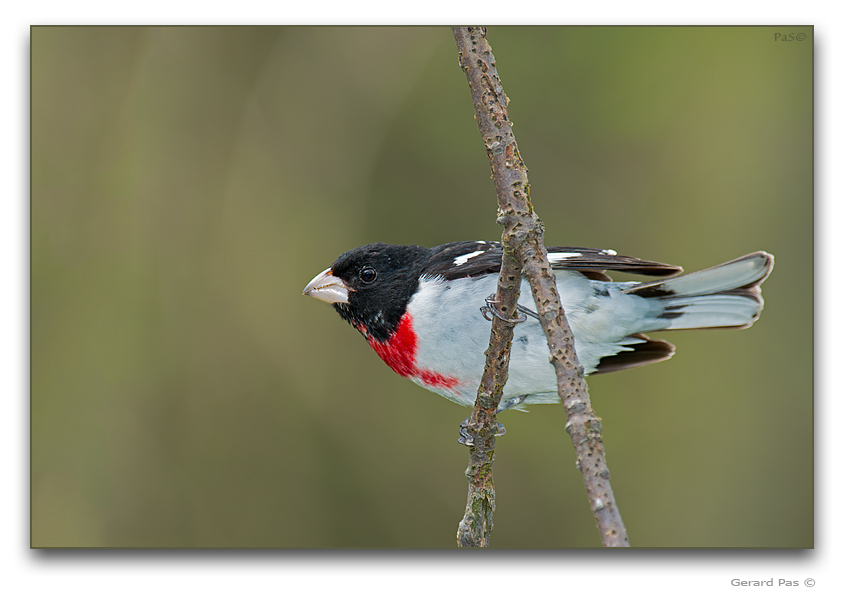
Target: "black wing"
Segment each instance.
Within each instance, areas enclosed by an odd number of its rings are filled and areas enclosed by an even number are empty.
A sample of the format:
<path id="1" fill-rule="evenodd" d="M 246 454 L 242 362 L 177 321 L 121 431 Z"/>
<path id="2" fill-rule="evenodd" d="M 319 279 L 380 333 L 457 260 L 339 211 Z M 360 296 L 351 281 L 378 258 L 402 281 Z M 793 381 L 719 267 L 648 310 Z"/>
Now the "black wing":
<path id="1" fill-rule="evenodd" d="M 553 246 L 547 248 L 552 268 L 578 271 L 595 280 L 612 280 L 603 273 L 607 270 L 627 272 L 652 276 L 669 276 L 683 271 L 681 267 L 619 255 L 612 250 L 601 250 L 592 248 Z M 465 241 L 451 243 L 432 248 L 430 257 L 422 270 L 423 275 L 441 276 L 449 280 L 498 273 L 500 269 L 502 250 L 499 242 Z"/>

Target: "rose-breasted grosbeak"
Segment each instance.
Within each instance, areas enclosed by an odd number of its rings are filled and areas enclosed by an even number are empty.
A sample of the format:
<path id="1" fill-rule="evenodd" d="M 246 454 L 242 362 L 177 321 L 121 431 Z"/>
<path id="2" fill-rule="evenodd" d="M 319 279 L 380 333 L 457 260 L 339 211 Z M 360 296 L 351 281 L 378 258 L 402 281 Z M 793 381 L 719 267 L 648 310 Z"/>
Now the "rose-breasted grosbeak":
<path id="1" fill-rule="evenodd" d="M 341 255 L 330 268 L 315 277 L 302 293 L 334 305 L 338 313 L 362 334 L 370 346 L 395 372 L 459 404 L 473 406 L 484 365 L 491 324 L 485 320 L 486 299 L 495 292 L 502 254 L 499 242 L 467 241 L 450 243 L 432 248 L 375 243 L 356 248 Z M 681 329 L 749 327 L 764 307 L 759 286 L 773 268 L 773 256 L 759 251 L 699 272 L 646 282 L 613 282 L 604 271 L 621 271 L 659 277 L 681 273 L 680 267 L 617 255 L 615 251 L 573 247 L 548 247 L 548 253 L 565 313 L 574 335 L 576 352 L 585 374 L 609 372 L 669 359 L 675 350 L 669 342 L 647 338 L 644 332 Z M 525 322 L 515 325 L 509 372 L 499 411 L 534 404 L 559 402 L 556 379 L 543 330 L 537 318 L 524 316 Z M 519 301 L 520 311 L 532 314 L 533 300 L 527 280 L 523 279 Z"/>

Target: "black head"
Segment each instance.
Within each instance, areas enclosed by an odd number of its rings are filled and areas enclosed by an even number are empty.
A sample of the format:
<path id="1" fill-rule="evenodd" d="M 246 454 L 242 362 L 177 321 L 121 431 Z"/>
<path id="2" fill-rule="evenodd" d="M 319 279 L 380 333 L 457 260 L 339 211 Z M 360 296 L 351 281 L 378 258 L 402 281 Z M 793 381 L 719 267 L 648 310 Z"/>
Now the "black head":
<path id="1" fill-rule="evenodd" d="M 336 302 L 334 306 L 343 318 L 360 330 L 380 341 L 385 341 L 391 336 L 405 312 L 408 303 L 418 287 L 420 270 L 431 249 L 419 246 L 406 246 L 375 243 L 349 250 L 341 255 L 330 268 L 331 275 L 340 279 L 348 290 L 348 303 Z"/>

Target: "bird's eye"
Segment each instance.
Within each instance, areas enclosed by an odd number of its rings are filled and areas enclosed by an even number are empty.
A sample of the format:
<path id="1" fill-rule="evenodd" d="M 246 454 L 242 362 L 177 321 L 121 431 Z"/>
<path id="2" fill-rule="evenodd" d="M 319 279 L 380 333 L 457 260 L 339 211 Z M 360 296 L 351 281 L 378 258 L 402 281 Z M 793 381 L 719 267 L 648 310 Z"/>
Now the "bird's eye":
<path id="1" fill-rule="evenodd" d="M 369 267 L 365 267 L 360 271 L 359 276 L 363 282 L 368 284 L 373 282 L 377 277 L 377 273 L 374 268 Z"/>

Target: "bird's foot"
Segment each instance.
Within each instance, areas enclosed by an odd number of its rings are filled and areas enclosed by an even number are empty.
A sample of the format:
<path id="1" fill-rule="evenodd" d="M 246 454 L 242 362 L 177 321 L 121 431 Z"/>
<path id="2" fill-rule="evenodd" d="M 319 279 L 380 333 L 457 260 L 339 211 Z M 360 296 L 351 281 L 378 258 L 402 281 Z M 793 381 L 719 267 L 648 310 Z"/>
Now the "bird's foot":
<path id="1" fill-rule="evenodd" d="M 493 294 L 486 298 L 485 301 L 486 305 L 481 307 L 480 311 L 485 319 L 492 322 L 492 318 L 488 316 L 490 314 L 507 323 L 514 324 L 523 322 L 527 319 L 525 315 L 521 315 L 517 318 L 508 318 L 498 311 L 495 305 L 499 302 L 495 300 L 495 295 Z"/>
<path id="2" fill-rule="evenodd" d="M 460 437 L 459 437 L 457 442 L 468 447 L 474 446 L 474 438 L 469 430 L 470 418 L 467 418 L 462 421 L 459 428 Z M 506 430 L 502 423 L 497 423 L 497 424 L 494 436 L 497 437 L 505 434 Z"/>

